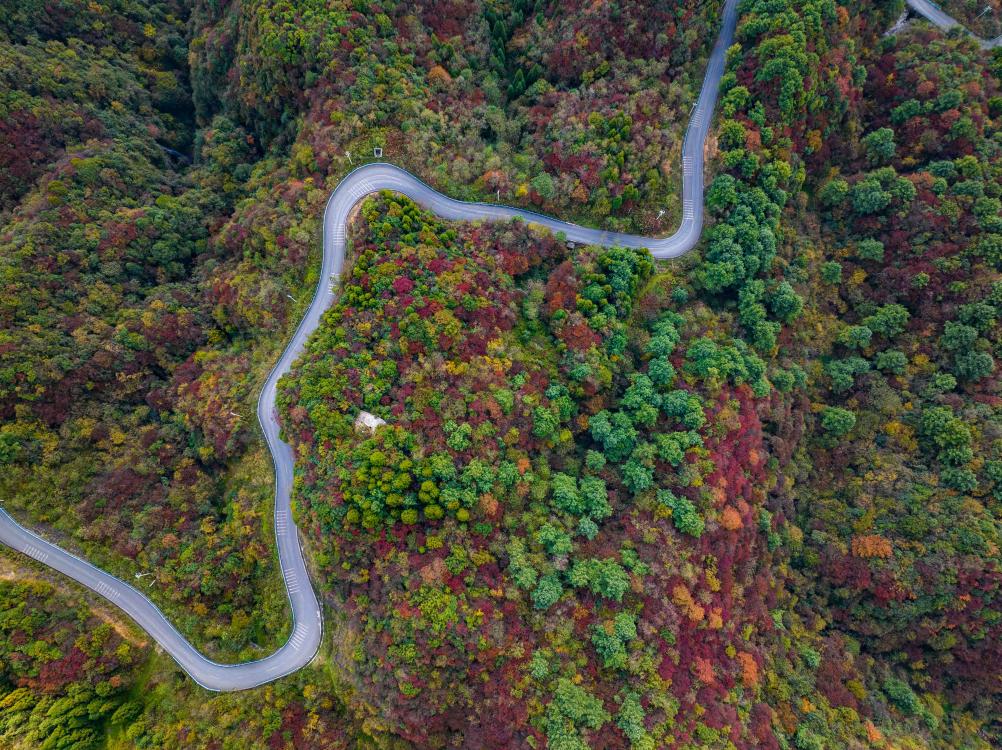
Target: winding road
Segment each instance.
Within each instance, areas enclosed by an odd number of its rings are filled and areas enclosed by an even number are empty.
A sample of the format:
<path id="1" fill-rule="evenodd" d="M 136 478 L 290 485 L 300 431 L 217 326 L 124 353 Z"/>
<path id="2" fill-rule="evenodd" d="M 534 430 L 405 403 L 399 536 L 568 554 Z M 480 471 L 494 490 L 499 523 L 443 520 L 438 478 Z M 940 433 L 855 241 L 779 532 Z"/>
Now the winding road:
<path id="1" fill-rule="evenodd" d="M 322 611 L 309 577 L 290 507 L 294 459 L 292 448 L 281 439 L 275 400 L 277 383 L 303 351 L 308 337 L 317 327 L 324 311 L 332 304 L 345 259 L 347 222 L 352 208 L 367 195 L 383 189 L 402 193 L 447 220 L 494 221 L 519 218 L 564 234 L 569 241 L 593 245 L 647 248 L 659 259 L 678 257 L 698 243 L 703 222 L 704 143 L 712 120 L 725 63 L 725 52 L 732 42 L 736 25 L 738 0 L 725 0 L 721 29 L 709 59 L 703 85 L 689 122 L 682 151 L 682 221 L 676 233 L 661 239 L 586 228 L 524 210 L 495 204 L 462 202 L 445 197 L 403 169 L 382 162 L 365 165 L 348 174 L 329 197 L 324 214 L 322 276 L 310 306 L 266 382 L 258 400 L 257 415 L 273 460 L 275 472 L 274 526 L 280 564 L 293 614 L 293 628 L 289 640 L 272 655 L 257 661 L 229 665 L 213 662 L 202 655 L 169 623 L 153 602 L 137 589 L 64 550 L 18 524 L 10 515 L 0 509 L 0 541 L 74 580 L 107 599 L 130 617 L 199 684 L 212 691 L 243 690 L 261 685 L 301 669 L 315 657 L 322 639 Z M 908 0 L 910 6 L 940 25 L 929 11 L 938 9 L 926 0 Z"/>

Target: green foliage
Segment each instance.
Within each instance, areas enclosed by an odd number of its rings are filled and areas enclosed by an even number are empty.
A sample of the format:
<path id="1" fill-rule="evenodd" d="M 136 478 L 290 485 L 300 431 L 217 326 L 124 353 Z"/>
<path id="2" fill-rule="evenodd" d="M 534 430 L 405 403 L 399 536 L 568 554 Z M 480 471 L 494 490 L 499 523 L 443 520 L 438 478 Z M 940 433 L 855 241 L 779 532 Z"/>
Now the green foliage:
<path id="1" fill-rule="evenodd" d="M 969 381 L 976 381 L 991 375 L 995 369 L 995 362 L 993 357 L 987 352 L 968 351 L 956 357 L 954 365 L 954 371 L 961 379 Z"/>
<path id="2" fill-rule="evenodd" d="M 738 192 L 737 181 L 730 175 L 725 173 L 717 176 L 714 180 L 706 194 L 706 208 L 713 213 L 720 214 L 736 205 L 738 201 Z"/>
<path id="3" fill-rule="evenodd" d="M 863 319 L 862 323 L 876 334 L 888 339 L 892 338 L 904 332 L 910 318 L 908 310 L 900 304 L 888 304 L 880 307 L 872 314 Z"/>
<path id="4" fill-rule="evenodd" d="M 521 539 L 515 538 L 509 544 L 507 550 L 509 561 L 509 572 L 516 585 L 523 590 L 535 589 L 538 579 L 538 573 L 529 560 L 527 554 L 524 543 Z"/>
<path id="5" fill-rule="evenodd" d="M 586 453 L 585 464 L 588 469 L 595 472 L 601 471 L 606 466 L 606 458 L 602 453 L 592 450 L 588 450 Z"/>
<path id="6" fill-rule="evenodd" d="M 612 558 L 588 559 L 575 561 L 567 577 L 570 584 L 577 588 L 587 588 L 594 594 L 617 602 L 621 601 L 624 594 L 629 588 L 629 578 L 627 572 L 619 562 Z"/>
<path id="7" fill-rule="evenodd" d="M 549 409 L 542 407 L 537 407 L 533 413 L 533 434 L 537 437 L 545 439 L 553 439 L 556 435 L 560 424 L 560 420 L 559 416 Z"/>
<path id="8" fill-rule="evenodd" d="M 866 349 L 870 344 L 873 332 L 868 326 L 862 325 L 855 325 L 847 327 L 840 332 L 838 339 L 839 343 L 849 348 Z"/>
<path id="9" fill-rule="evenodd" d="M 821 417 L 821 425 L 827 434 L 833 437 L 841 437 L 852 431 L 856 423 L 856 416 L 852 411 L 839 407 L 825 407 L 822 412 Z"/>
<path id="10" fill-rule="evenodd" d="M 458 424 L 453 421 L 448 421 L 442 426 L 447 436 L 446 444 L 451 450 L 459 452 L 468 449 L 472 443 L 472 427 L 469 423 Z"/>
<path id="11" fill-rule="evenodd" d="M 636 617 L 626 612 L 619 612 L 611 620 L 597 623 L 592 626 L 591 640 L 605 667 L 612 669 L 625 669 L 627 662 L 627 649 L 631 641 L 637 638 Z"/>
<path id="12" fill-rule="evenodd" d="M 882 689 L 893 704 L 907 716 L 916 716 L 924 718 L 929 724 L 935 724 L 935 718 L 925 707 L 906 682 L 893 677 L 889 677 L 883 681 Z"/>
<path id="13" fill-rule="evenodd" d="M 570 537 L 562 528 L 551 522 L 547 522 L 538 530 L 536 536 L 537 542 L 543 546 L 549 554 L 555 556 L 566 555 L 571 552 L 573 545 Z"/>
<path id="14" fill-rule="evenodd" d="M 596 537 L 599 531 L 597 524 L 590 518 L 586 516 L 579 520 L 575 533 L 585 538 L 590 541 Z"/>
<path id="15" fill-rule="evenodd" d="M 558 575 L 551 573 L 540 578 L 535 588 L 532 592 L 532 599 L 533 605 L 536 610 L 546 610 L 558 601 L 563 593 L 563 588 Z"/>
<path id="16" fill-rule="evenodd" d="M 875 365 L 879 370 L 900 376 L 904 373 L 908 363 L 908 358 L 903 352 L 896 350 L 887 350 L 877 354 L 875 361 Z"/>
<path id="17" fill-rule="evenodd" d="M 832 360 L 825 365 L 825 371 L 831 380 L 832 388 L 837 394 L 852 388 L 858 375 L 867 373 L 871 369 L 868 361 L 859 357 L 850 357 L 842 360 Z"/>
<path id="18" fill-rule="evenodd" d="M 894 158 L 896 149 L 893 129 L 886 127 L 882 127 L 866 135 L 861 142 L 866 152 L 867 157 L 871 164 L 878 165 L 886 164 Z"/>
<path id="19" fill-rule="evenodd" d="M 588 476 L 582 477 L 578 480 L 571 476 L 557 472 L 551 480 L 554 504 L 559 509 L 576 516 L 586 516 L 595 521 L 599 521 L 609 516 L 611 512 L 608 502 L 605 482 L 598 477 Z"/>
<path id="20" fill-rule="evenodd" d="M 682 533 L 698 538 L 702 535 L 705 527 L 704 520 L 690 500 L 685 497 L 679 497 L 669 490 L 658 490 L 657 496 L 658 502 L 670 510 L 675 527 Z"/>
<path id="21" fill-rule="evenodd" d="M 607 460 L 614 463 L 621 463 L 630 455 L 636 446 L 637 432 L 630 417 L 627 413 L 619 411 L 611 413 L 603 410 L 589 419 L 589 426 L 592 437 L 602 446 L 603 452 Z"/>
<path id="22" fill-rule="evenodd" d="M 637 750 L 654 750 L 655 743 L 648 733 L 644 724 L 645 713 L 638 695 L 631 691 L 624 697 L 616 717 L 616 723 L 630 741 L 631 747 Z"/>
<path id="23" fill-rule="evenodd" d="M 549 747 L 558 750 L 587 750 L 588 744 L 582 740 L 579 732 L 581 728 L 596 730 L 611 720 L 611 716 L 605 711 L 601 700 L 566 678 L 559 678 L 553 698 L 545 711 L 545 729 Z"/>
<path id="24" fill-rule="evenodd" d="M 771 312 L 781 321 L 788 324 L 793 322 L 801 313 L 803 306 L 803 300 L 794 290 L 788 281 L 782 281 L 770 295 L 768 301 Z"/>
<path id="25" fill-rule="evenodd" d="M 0 734 L 11 747 L 72 748 L 87 750 L 103 746 L 104 725 L 121 714 L 126 705 L 127 691 L 138 652 L 105 622 L 78 603 L 70 603 L 57 593 L 51 584 L 38 581 L 0 580 L 0 600 L 7 604 L 0 621 L 0 643 L 3 647 L 3 666 L 0 670 Z"/>
<path id="26" fill-rule="evenodd" d="M 871 238 L 866 238 L 859 241 L 856 245 L 856 254 L 860 259 L 875 262 L 882 262 L 884 258 L 884 244 L 878 240 Z"/>
<path id="27" fill-rule="evenodd" d="M 823 264 L 821 270 L 821 277 L 824 282 L 831 285 L 836 285 L 842 282 L 842 265 L 835 261 L 828 261 Z"/>
<path id="28" fill-rule="evenodd" d="M 535 651 L 529 663 L 529 671 L 533 678 L 537 680 L 543 680 L 550 675 L 550 668 L 549 661 L 542 651 Z"/>
<path id="29" fill-rule="evenodd" d="M 940 460 L 951 465 L 958 466 L 973 459 L 972 436 L 969 428 L 964 421 L 956 417 L 949 407 L 938 406 L 926 408 L 922 413 L 919 422 L 919 434 L 929 448 L 936 451 Z"/>
<path id="30" fill-rule="evenodd" d="M 335 694 L 294 675 L 255 695 L 180 697 L 185 726 L 168 719 L 175 703 L 124 702 L 107 717 L 102 686 L 73 697 L 66 724 L 83 713 L 116 741 L 151 747 L 336 747 L 394 744 L 398 732 L 416 746 L 442 747 L 455 738 L 497 747 L 540 731 L 554 750 L 630 744 L 648 750 L 674 744 L 848 747 L 865 743 L 864 714 L 897 743 L 967 747 L 969 737 L 995 731 L 957 696 L 928 703 L 962 731 L 917 737 L 886 708 L 901 691 L 877 689 L 890 655 L 906 654 L 924 690 L 937 691 L 954 678 L 927 665 L 993 663 L 995 585 L 983 564 L 997 544 L 991 490 L 998 491 L 994 363 L 999 292 L 990 290 L 1002 252 L 992 99 L 999 88 L 969 43 L 912 31 L 881 39 L 891 8 L 855 15 L 830 0 L 745 0 L 721 90 L 719 168 L 707 195 L 708 228 L 699 263 L 658 269 L 644 251 L 575 249 L 518 225 L 452 226 L 389 194 L 362 205 L 341 295 L 282 389 L 283 428 L 297 455 L 296 510 L 320 584 L 342 599 L 357 640 L 345 663 L 356 707 L 343 713 Z M 254 442 L 249 427 L 224 429 L 224 414 L 238 412 L 254 381 L 296 316 L 285 300 L 317 280 L 303 274 L 328 186 L 374 144 L 453 197 L 521 202 L 614 230 L 650 228 L 657 208 L 675 201 L 663 164 L 685 118 L 664 116 L 691 91 L 719 6 L 625 2 L 590 7 L 519 0 L 458 8 L 262 2 L 139 8 L 28 3 L 0 20 L 18 50 L 3 59 L 15 95 L 3 99 L 0 192 L 7 210 L 3 304 L 11 340 L 0 341 L 4 496 L 73 532 L 88 517 L 78 537 L 129 567 L 129 555 L 171 577 L 157 590 L 210 605 L 181 627 L 259 639 L 251 592 L 270 570 L 259 527 L 268 487 L 235 501 L 225 464 Z M 803 441 L 813 403 L 829 436 L 845 430 L 840 403 L 860 417 L 838 440 Z M 369 440 L 353 433 L 350 418 L 364 407 L 390 422 Z M 946 315 L 975 333 L 967 344 L 937 344 Z M 381 737 L 351 738 L 351 715 L 378 715 Z M 844 328 L 855 355 L 831 360 L 826 331 Z M 64 508 L 18 487 L 69 486 Z M 168 165 L 156 143 L 194 152 L 195 166 Z M 824 293 L 809 287 L 825 248 L 848 248 L 820 267 Z M 178 685 L 156 670 L 152 701 Z M 19 717 L 31 698 L 21 695 L 0 714 Z M 593 596 L 630 606 L 613 617 Z M 861 133 L 869 172 L 857 174 Z M 189 74 L 196 113 L 185 112 Z"/>
<path id="31" fill-rule="evenodd" d="M 434 480 L 432 467 L 416 465 L 411 454 L 415 444 L 413 436 L 399 428 L 379 429 L 375 437 L 359 445 L 352 454 L 350 475 L 346 469 L 344 476 L 348 483 L 344 495 L 348 508 L 343 521 L 350 525 L 361 524 L 364 528 L 372 529 L 385 520 L 402 520 L 404 510 L 421 511 L 428 520 L 437 520 L 443 517 L 441 490 Z M 414 513 L 409 513 L 405 522 L 413 522 Z"/>
<path id="32" fill-rule="evenodd" d="M 547 172 L 542 172 L 532 179 L 531 184 L 533 188 L 540 196 L 546 200 L 552 199 L 556 195 L 556 190 L 554 182 L 551 176 Z"/>
<path id="33" fill-rule="evenodd" d="M 847 181 L 840 178 L 830 180 L 826 183 L 818 190 L 817 195 L 818 199 L 822 206 L 827 208 L 831 208 L 842 205 L 849 192 L 849 185 Z"/>

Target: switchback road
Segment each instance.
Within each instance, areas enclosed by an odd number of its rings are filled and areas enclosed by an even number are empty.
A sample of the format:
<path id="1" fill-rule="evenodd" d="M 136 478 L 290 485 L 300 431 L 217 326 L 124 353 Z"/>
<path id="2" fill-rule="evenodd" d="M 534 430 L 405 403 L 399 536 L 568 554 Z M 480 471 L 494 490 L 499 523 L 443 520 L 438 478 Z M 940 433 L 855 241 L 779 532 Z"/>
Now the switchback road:
<path id="1" fill-rule="evenodd" d="M 409 173 L 390 164 L 378 163 L 360 167 L 346 176 L 330 196 L 324 213 L 322 275 L 310 307 L 266 382 L 258 400 L 257 415 L 274 462 L 275 482 L 274 524 L 279 560 L 293 615 L 293 628 L 289 640 L 272 655 L 257 661 L 228 665 L 216 663 L 203 656 L 168 622 L 158 608 L 142 592 L 29 531 L 0 509 L 0 542 L 56 570 L 102 596 L 125 612 L 199 684 L 213 691 L 241 690 L 258 686 L 298 670 L 312 660 L 322 640 L 322 612 L 309 578 L 290 506 L 294 457 L 290 446 L 281 439 L 275 401 L 277 382 L 288 372 L 333 300 L 345 259 L 347 222 L 352 208 L 367 195 L 383 189 L 400 192 L 447 220 L 497 221 L 520 218 L 565 234 L 568 240 L 583 244 L 648 248 L 656 258 L 674 258 L 690 250 L 698 243 L 703 221 L 703 145 L 711 123 L 725 63 L 725 52 L 732 42 L 736 23 L 738 0 L 725 0 L 721 30 L 710 56 L 704 82 L 687 129 L 682 152 L 682 219 L 678 231 L 666 238 L 644 237 L 586 228 L 523 210 L 494 204 L 462 202 L 445 197 Z M 912 8 L 936 21 L 926 0 L 908 0 Z"/>

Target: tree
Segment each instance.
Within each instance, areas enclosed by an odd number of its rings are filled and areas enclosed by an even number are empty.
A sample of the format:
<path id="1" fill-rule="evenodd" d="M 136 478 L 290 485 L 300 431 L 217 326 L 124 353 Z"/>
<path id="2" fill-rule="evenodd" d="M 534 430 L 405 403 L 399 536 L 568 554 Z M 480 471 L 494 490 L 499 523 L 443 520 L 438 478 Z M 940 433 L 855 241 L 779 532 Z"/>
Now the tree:
<path id="1" fill-rule="evenodd" d="M 994 371 L 995 365 L 993 357 L 988 352 L 974 351 L 968 351 L 956 357 L 954 370 L 959 377 L 971 381 L 976 381 L 988 376 Z"/>
<path id="2" fill-rule="evenodd" d="M 589 425 L 592 437 L 603 446 L 603 450 L 607 459 L 614 463 L 620 463 L 629 457 L 635 447 L 638 434 L 629 415 L 624 412 L 618 411 L 611 414 L 606 411 L 602 411 L 590 418 Z"/>
<path id="3" fill-rule="evenodd" d="M 969 462 L 974 456 L 972 448 L 972 435 L 969 427 L 964 421 L 956 417 L 951 408 L 944 406 L 933 406 L 923 410 L 919 422 L 919 434 L 927 446 L 937 449 L 939 459 L 954 466 L 958 466 Z"/>
<path id="4" fill-rule="evenodd" d="M 824 282 L 831 285 L 835 285 L 841 283 L 842 279 L 842 265 L 835 261 L 828 261 L 823 264 L 821 268 L 821 277 Z"/>
<path id="5" fill-rule="evenodd" d="M 731 175 L 724 173 L 716 177 L 706 195 L 706 205 L 708 210 L 716 214 L 720 214 L 733 207 L 738 201 L 737 181 Z"/>
<path id="6" fill-rule="evenodd" d="M 864 349 L 870 345 L 873 332 L 870 328 L 864 325 L 852 325 L 845 328 L 841 331 L 838 337 L 838 342 L 843 345 L 850 348 Z"/>
<path id="7" fill-rule="evenodd" d="M 910 316 L 908 310 L 901 305 L 896 303 L 881 306 L 871 315 L 863 319 L 862 323 L 875 333 L 888 339 L 898 335 L 906 329 Z"/>
<path id="8" fill-rule="evenodd" d="M 627 572 L 619 562 L 612 558 L 604 558 L 600 559 L 590 558 L 583 560 L 579 560 L 574 563 L 568 575 L 568 581 L 574 586 L 580 588 L 587 588 L 593 593 L 618 602 L 629 588 L 629 578 Z"/>
<path id="9" fill-rule="evenodd" d="M 896 350 L 887 350 L 877 354 L 875 362 L 877 369 L 897 375 L 903 375 L 908 362 L 908 358 L 903 352 Z"/>
<path id="10" fill-rule="evenodd" d="M 680 532 L 698 538 L 703 534 L 705 524 L 703 519 L 689 499 L 685 497 L 678 497 L 670 490 L 658 490 L 657 499 L 661 504 L 671 510 L 673 523 Z"/>
<path id="11" fill-rule="evenodd" d="M 542 172 L 532 179 L 531 184 L 536 193 L 546 200 L 550 200 L 556 195 L 556 189 L 553 179 L 549 173 Z"/>
<path id="12" fill-rule="evenodd" d="M 998 315 L 998 311 L 995 305 L 984 302 L 976 302 L 962 305 L 958 311 L 958 316 L 963 323 L 975 327 L 980 333 L 985 334 L 991 330 L 995 325 Z"/>
<path id="13" fill-rule="evenodd" d="M 620 612 L 610 621 L 593 624 L 591 640 L 606 668 L 617 669 L 625 668 L 627 661 L 627 650 L 628 643 L 637 637 L 636 618 L 632 614 L 625 612 Z"/>
<path id="14" fill-rule="evenodd" d="M 850 432 L 854 427 L 856 423 L 856 416 L 852 411 L 839 407 L 829 407 L 823 409 L 821 419 L 821 425 L 825 432 L 833 437 L 840 437 Z"/>
<path id="15" fill-rule="evenodd" d="M 801 314 L 803 307 L 803 300 L 795 291 L 788 281 L 783 280 L 768 297 L 769 308 L 775 316 L 785 323 L 791 323 Z"/>
<path id="16" fill-rule="evenodd" d="M 886 126 L 870 133 L 862 139 L 862 144 L 866 151 L 868 160 L 873 165 L 879 165 L 888 163 L 894 158 L 896 147 L 894 139 L 894 131 Z"/>
<path id="17" fill-rule="evenodd" d="M 538 580 L 538 573 L 528 559 L 523 541 L 519 539 L 513 539 L 509 544 L 507 550 L 509 561 L 508 570 L 517 587 L 527 591 L 535 587 Z"/>
<path id="18" fill-rule="evenodd" d="M 859 241 L 856 245 L 856 255 L 861 259 L 876 262 L 882 262 L 884 258 L 884 244 L 878 240 L 871 238 L 866 238 Z"/>
<path id="19" fill-rule="evenodd" d="M 723 149 L 730 150 L 745 147 L 746 131 L 744 125 L 740 122 L 732 119 L 724 119 L 719 126 L 719 132 L 720 144 Z"/>
<path id="20" fill-rule="evenodd" d="M 674 382 L 677 375 L 674 367 L 666 356 L 660 356 L 651 360 L 648 366 L 648 375 L 653 383 L 660 389 L 670 387 Z"/>
<path id="21" fill-rule="evenodd" d="M 552 439 L 556 434 L 560 424 L 559 417 L 551 410 L 541 406 L 535 408 L 533 412 L 533 434 L 543 439 Z"/>
<path id="22" fill-rule="evenodd" d="M 858 214 L 864 216 L 880 213 L 891 204 L 892 195 L 886 191 L 878 180 L 869 178 L 855 184 L 850 191 L 851 204 L 854 211 Z"/>
<path id="23" fill-rule="evenodd" d="M 849 183 L 844 179 L 838 177 L 827 182 L 818 190 L 817 197 L 822 206 L 826 208 L 833 208 L 842 204 L 849 193 Z"/>
<path id="24" fill-rule="evenodd" d="M 939 340 L 939 346 L 948 351 L 964 351 L 969 349 L 978 338 L 978 333 L 977 329 L 971 326 L 953 321 L 947 321 L 944 326 L 944 331 Z"/>
<path id="25" fill-rule="evenodd" d="M 633 373 L 630 377 L 630 383 L 621 400 L 621 406 L 631 411 L 631 419 L 635 424 L 650 427 L 654 425 L 658 416 L 658 408 L 661 404 L 662 396 L 654 389 L 654 384 L 648 375 L 641 373 Z"/>
<path id="26" fill-rule="evenodd" d="M 857 375 L 869 372 L 871 363 L 860 357 L 850 357 L 843 360 L 832 360 L 826 364 L 825 370 L 832 381 L 832 389 L 838 393 L 844 392 L 853 386 Z"/>
<path id="27" fill-rule="evenodd" d="M 563 592 L 563 588 L 559 576 L 554 572 L 540 578 L 538 583 L 532 594 L 533 607 L 538 610 L 546 610 L 559 600 Z"/>
<path id="28" fill-rule="evenodd" d="M 550 555 L 557 556 L 567 555 L 571 552 L 573 545 L 570 537 L 563 529 L 563 528 L 552 522 L 546 522 L 536 533 L 537 542 L 543 546 Z"/>
<path id="29" fill-rule="evenodd" d="M 561 473 L 555 473 L 551 479 L 552 493 L 554 504 L 561 510 L 579 516 L 583 514 L 586 506 L 578 489 L 576 479 L 572 476 Z"/>
<path id="30" fill-rule="evenodd" d="M 581 501 L 584 515 L 596 522 L 612 516 L 612 509 L 608 501 L 608 493 L 605 481 L 598 477 L 590 476 L 584 476 L 579 480 Z"/>
<path id="31" fill-rule="evenodd" d="M 570 720 L 573 724 L 595 730 L 600 728 L 612 718 L 605 710 L 601 700 L 587 692 L 586 690 L 565 677 L 561 677 L 558 681 L 553 703 L 561 715 Z"/>
<path id="32" fill-rule="evenodd" d="M 624 485 L 629 491 L 635 495 L 640 493 L 650 488 L 653 484 L 653 469 L 642 462 L 635 457 L 631 457 L 622 467 L 622 480 Z"/>
<path id="33" fill-rule="evenodd" d="M 604 468 L 606 464 L 606 457 L 601 453 L 590 449 L 586 452 L 585 461 L 586 468 L 591 471 L 598 472 Z"/>

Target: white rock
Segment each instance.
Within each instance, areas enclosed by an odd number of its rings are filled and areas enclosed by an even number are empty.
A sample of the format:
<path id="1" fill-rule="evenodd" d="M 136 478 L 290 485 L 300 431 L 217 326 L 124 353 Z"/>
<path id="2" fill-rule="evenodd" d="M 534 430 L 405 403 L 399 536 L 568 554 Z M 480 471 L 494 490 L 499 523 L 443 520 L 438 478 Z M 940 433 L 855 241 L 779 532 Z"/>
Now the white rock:
<path id="1" fill-rule="evenodd" d="M 366 411 L 361 411 L 358 415 L 354 423 L 354 428 L 357 433 L 361 434 L 366 433 L 369 435 L 373 435 L 379 427 L 386 424 L 386 421 Z"/>

